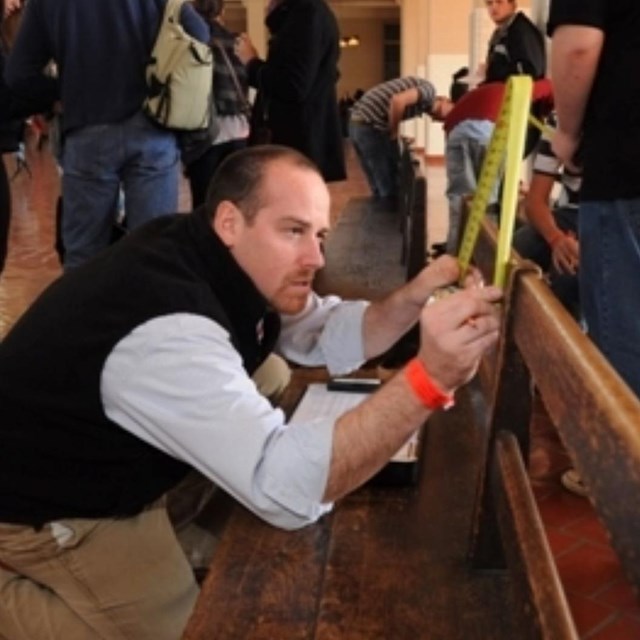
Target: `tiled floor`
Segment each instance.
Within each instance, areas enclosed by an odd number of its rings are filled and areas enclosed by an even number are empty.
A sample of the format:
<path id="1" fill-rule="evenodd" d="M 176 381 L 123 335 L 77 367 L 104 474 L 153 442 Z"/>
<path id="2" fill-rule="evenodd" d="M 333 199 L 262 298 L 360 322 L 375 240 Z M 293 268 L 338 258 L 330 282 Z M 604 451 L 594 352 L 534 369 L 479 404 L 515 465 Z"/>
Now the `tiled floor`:
<path id="1" fill-rule="evenodd" d="M 608 543 L 606 534 L 596 518 L 587 500 L 569 494 L 559 483 L 559 475 L 570 463 L 553 429 L 549 424 L 543 407 L 538 406 L 533 424 L 530 472 L 539 508 L 580 635 L 585 640 L 640 640 L 640 605 L 623 575 L 619 564 Z M 60 271 L 52 246 L 53 214 L 59 187 L 55 165 L 46 151 L 36 152 L 29 144 L 28 158 L 32 176 L 23 171 L 12 182 L 14 205 L 11 246 L 7 267 L 0 278 L 0 337 L 4 335 L 14 321 L 33 299 Z M 437 162 L 428 164 L 429 239 L 433 242 L 442 241 L 446 232 L 446 206 L 444 196 L 445 179 L 443 165 Z M 349 197 L 368 194 L 366 184 L 350 150 L 348 155 L 350 178 L 347 182 L 331 185 L 333 200 L 332 212 L 334 220 Z M 5 158 L 11 174 L 16 166 L 12 158 Z M 183 189 L 182 208 L 189 208 L 188 197 Z"/>

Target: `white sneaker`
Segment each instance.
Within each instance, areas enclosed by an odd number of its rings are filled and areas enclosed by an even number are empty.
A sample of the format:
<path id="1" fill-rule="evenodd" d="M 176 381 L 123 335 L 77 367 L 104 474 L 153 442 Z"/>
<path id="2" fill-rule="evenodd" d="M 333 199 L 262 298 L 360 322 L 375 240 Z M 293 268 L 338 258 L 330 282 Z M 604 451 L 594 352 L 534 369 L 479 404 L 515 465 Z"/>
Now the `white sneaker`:
<path id="1" fill-rule="evenodd" d="M 562 474 L 561 478 L 561 482 L 564 487 L 571 492 L 582 497 L 587 497 L 588 493 L 585 485 L 581 477 L 575 469 L 569 469 Z"/>

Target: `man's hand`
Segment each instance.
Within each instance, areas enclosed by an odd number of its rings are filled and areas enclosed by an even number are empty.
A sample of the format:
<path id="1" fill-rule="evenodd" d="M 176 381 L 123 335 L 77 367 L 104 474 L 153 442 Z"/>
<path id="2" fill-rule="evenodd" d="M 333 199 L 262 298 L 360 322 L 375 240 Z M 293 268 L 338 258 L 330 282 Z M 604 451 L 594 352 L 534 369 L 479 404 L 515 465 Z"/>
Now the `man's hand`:
<path id="1" fill-rule="evenodd" d="M 443 391 L 450 393 L 470 380 L 476 372 L 481 357 L 487 349 L 496 342 L 499 334 L 500 322 L 499 312 L 494 303 L 502 299 L 502 291 L 496 287 L 471 287 L 451 294 L 424 308 L 420 317 L 421 335 L 421 343 L 418 355 L 432 378 Z"/>
<path id="2" fill-rule="evenodd" d="M 448 255 L 440 257 L 425 268 L 413 279 L 384 298 L 371 303 L 365 313 L 363 326 L 364 354 L 366 359 L 376 357 L 388 349 L 418 321 L 425 305 L 436 290 L 457 283 L 460 276 L 460 270 L 457 259 Z M 483 282 L 478 270 L 472 269 L 465 279 L 465 286 L 480 286 Z"/>
<path id="3" fill-rule="evenodd" d="M 234 52 L 240 61 L 245 65 L 251 60 L 258 57 L 258 53 L 251 41 L 249 37 L 246 33 L 242 33 L 235 39 L 234 46 Z"/>
<path id="4" fill-rule="evenodd" d="M 572 275 L 576 274 L 579 264 L 579 244 L 577 238 L 572 234 L 563 234 L 552 244 L 552 261 L 555 267 L 560 273 L 564 273 Z"/>
<path id="5" fill-rule="evenodd" d="M 419 273 L 409 284 L 411 297 L 415 304 L 423 307 L 436 290 L 457 283 L 460 276 L 460 269 L 458 261 L 454 256 L 444 254 L 432 262 Z M 482 286 L 482 276 L 476 268 L 470 268 L 468 274 L 465 278 L 465 286 Z"/>
<path id="6" fill-rule="evenodd" d="M 360 404 L 340 417 L 336 423 L 333 437 L 331 465 L 323 500 L 328 501 L 336 500 L 358 486 L 378 470 L 421 425 L 432 411 L 416 393 L 403 369 Z M 493 304 L 501 299 L 503 293 L 495 287 L 470 286 L 430 305 L 424 305 L 420 314 L 421 342 L 418 356 L 431 379 L 443 392 L 450 393 L 470 379 L 476 371 L 481 356 L 498 338 L 500 323 L 498 312 Z M 432 279 L 432 285 L 449 284 L 458 277 L 457 263 L 450 259 L 440 260 L 420 275 L 426 280 Z M 386 303 L 380 308 L 377 323 L 385 324 L 393 314 L 394 304 Z M 402 293 L 396 305 L 404 307 L 406 296 Z"/>

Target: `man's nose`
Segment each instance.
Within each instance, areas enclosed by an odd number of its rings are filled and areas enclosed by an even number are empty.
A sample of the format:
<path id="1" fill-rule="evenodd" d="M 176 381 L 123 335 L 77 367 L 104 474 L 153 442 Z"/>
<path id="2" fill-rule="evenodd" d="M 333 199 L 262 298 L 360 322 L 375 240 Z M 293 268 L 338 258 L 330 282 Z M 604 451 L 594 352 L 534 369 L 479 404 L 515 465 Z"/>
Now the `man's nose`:
<path id="1" fill-rule="evenodd" d="M 316 237 L 312 237 L 306 244 L 305 249 L 304 258 L 305 265 L 317 269 L 321 268 L 325 265 L 325 260 L 322 240 Z"/>

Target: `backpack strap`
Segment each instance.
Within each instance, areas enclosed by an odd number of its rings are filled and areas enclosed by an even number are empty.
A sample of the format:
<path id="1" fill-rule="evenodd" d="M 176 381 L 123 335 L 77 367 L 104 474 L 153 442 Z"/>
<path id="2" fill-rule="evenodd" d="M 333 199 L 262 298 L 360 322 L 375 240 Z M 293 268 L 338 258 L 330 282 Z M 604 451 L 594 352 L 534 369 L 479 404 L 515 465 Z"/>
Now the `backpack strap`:
<path id="1" fill-rule="evenodd" d="M 218 38 L 213 38 L 211 41 L 211 45 L 216 47 L 220 52 L 225 63 L 229 71 L 237 94 L 243 109 L 246 114 L 249 114 L 251 110 L 251 106 L 246 97 L 241 87 L 233 64 L 229 58 L 223 43 Z"/>
<path id="2" fill-rule="evenodd" d="M 165 21 L 171 21 L 179 23 L 180 19 L 180 14 L 182 6 L 187 0 L 167 0 L 163 19 Z"/>

